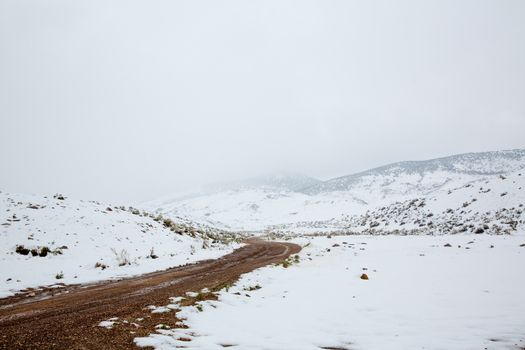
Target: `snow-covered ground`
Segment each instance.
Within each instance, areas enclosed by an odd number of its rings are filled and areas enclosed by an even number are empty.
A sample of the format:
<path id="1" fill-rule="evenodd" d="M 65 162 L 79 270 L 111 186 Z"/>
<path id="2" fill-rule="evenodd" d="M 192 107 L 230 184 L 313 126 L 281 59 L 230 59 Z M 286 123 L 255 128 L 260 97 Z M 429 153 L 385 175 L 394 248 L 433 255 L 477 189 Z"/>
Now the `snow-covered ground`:
<path id="1" fill-rule="evenodd" d="M 81 283 L 140 274 L 206 259 L 215 258 L 230 252 L 239 245 L 235 244 L 224 245 L 207 238 L 208 228 L 198 233 L 186 223 L 177 226 L 178 233 L 166 227 L 163 220 L 151 217 L 135 209 L 110 206 L 94 202 L 77 201 L 57 196 L 44 197 L 23 195 L 15 195 L 2 192 L 0 196 L 0 297 L 11 295 L 24 288 L 44 286 L 59 283 Z"/>
<path id="2" fill-rule="evenodd" d="M 171 349 L 180 346 L 189 349 L 222 349 L 227 346 L 236 349 L 357 349 L 519 349 L 525 347 L 525 304 L 522 299 L 525 286 L 525 234 L 499 236 L 491 235 L 395 236 L 354 236 L 303 238 L 295 241 L 306 246 L 301 252 L 299 261 L 286 268 L 279 266 L 265 267 L 245 275 L 232 287 L 219 293 L 219 301 L 203 301 L 194 306 L 183 307 L 178 313 L 189 329 L 158 329 L 157 333 L 134 341 L 141 346 L 153 346 L 158 349 Z M 360 279 L 365 273 L 369 280 Z"/>

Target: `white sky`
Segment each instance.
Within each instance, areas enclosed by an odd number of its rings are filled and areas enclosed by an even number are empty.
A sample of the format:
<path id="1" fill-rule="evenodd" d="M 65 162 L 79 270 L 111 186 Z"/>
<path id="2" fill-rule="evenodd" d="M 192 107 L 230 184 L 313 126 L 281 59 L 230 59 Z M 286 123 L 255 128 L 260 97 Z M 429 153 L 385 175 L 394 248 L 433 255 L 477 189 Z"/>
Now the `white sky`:
<path id="1" fill-rule="evenodd" d="M 401 160 L 425 159 L 465 152 L 525 147 L 525 0 L 468 1 L 303 1 L 106 1 L 0 0 L 0 190 L 27 193 L 63 193 L 79 198 L 107 200 L 120 203 L 140 201 L 187 189 L 202 183 L 234 179 L 276 171 L 294 171 L 326 179 Z"/>

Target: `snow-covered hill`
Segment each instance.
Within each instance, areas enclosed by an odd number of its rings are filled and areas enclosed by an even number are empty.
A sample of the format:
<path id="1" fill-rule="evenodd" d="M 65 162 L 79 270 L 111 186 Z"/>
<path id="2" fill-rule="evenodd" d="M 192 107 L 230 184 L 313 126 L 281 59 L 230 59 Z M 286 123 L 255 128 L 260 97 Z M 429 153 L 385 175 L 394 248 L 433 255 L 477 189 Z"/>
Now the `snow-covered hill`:
<path id="1" fill-rule="evenodd" d="M 389 196 L 393 194 L 422 193 L 433 191 L 453 180 L 460 180 L 466 176 L 486 176 L 504 174 L 522 169 L 525 165 L 525 149 L 517 150 L 462 154 L 424 161 L 405 161 L 392 164 L 350 175 L 341 177 L 317 184 L 303 189 L 303 193 L 316 194 L 324 192 L 345 191 L 358 191 L 363 188 L 372 189 L 383 197 Z"/>
<path id="2" fill-rule="evenodd" d="M 207 227 L 195 225 L 181 218 L 169 218 L 146 213 L 134 208 L 110 206 L 95 202 L 75 201 L 59 195 L 44 197 L 0 193 L 0 279 L 0 297 L 12 294 L 25 288 L 62 283 L 79 283 L 132 275 L 163 269 L 204 259 L 214 258 L 231 251 L 237 245 L 224 243 L 234 238 L 227 233 Z"/>
<path id="3" fill-rule="evenodd" d="M 518 222 L 493 228 L 494 233 L 503 233 L 517 229 L 523 219 L 522 206 L 525 202 L 525 150 L 503 151 L 465 154 L 425 161 L 397 163 L 301 188 L 262 186 L 231 186 L 203 195 L 177 200 L 165 200 L 161 203 L 150 203 L 146 205 L 158 212 L 189 217 L 199 222 L 239 231 L 331 232 L 391 232 L 397 230 L 407 233 L 436 231 L 441 232 L 451 232 L 456 230 L 445 228 L 452 219 L 460 232 L 471 231 L 502 220 Z M 420 206 L 414 209 L 415 200 Z"/>

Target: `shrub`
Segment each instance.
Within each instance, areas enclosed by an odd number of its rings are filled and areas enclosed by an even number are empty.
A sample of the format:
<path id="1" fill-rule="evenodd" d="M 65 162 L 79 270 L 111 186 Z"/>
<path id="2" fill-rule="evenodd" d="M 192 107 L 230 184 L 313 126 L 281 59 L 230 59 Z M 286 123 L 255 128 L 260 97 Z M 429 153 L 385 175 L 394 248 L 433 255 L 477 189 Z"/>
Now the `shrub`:
<path id="1" fill-rule="evenodd" d="M 252 286 L 246 287 L 243 289 L 246 291 L 253 291 L 258 290 L 262 288 L 259 284 L 254 285 L 256 286 Z"/>
<path id="2" fill-rule="evenodd" d="M 174 224 L 172 220 L 168 218 L 165 218 L 163 221 L 164 226 L 167 228 L 171 228 L 173 224 Z"/>
<path id="3" fill-rule="evenodd" d="M 28 255 L 30 251 L 30 250 L 26 248 L 22 245 L 17 245 L 15 249 L 15 252 L 22 255 Z"/>
<path id="4" fill-rule="evenodd" d="M 46 246 L 45 246 L 41 248 L 39 254 L 40 257 L 44 257 L 47 256 L 48 253 L 52 251 Z"/>
<path id="5" fill-rule="evenodd" d="M 100 269 L 105 270 L 108 266 L 106 264 L 99 262 L 98 262 L 95 264 L 95 268 L 102 268 Z"/>
<path id="6" fill-rule="evenodd" d="M 150 251 L 149 257 L 153 259 L 157 259 L 158 257 L 154 252 L 154 248 L 152 247 Z"/>
<path id="7" fill-rule="evenodd" d="M 131 264 L 128 252 L 124 249 L 123 248 L 119 254 L 114 248 L 111 248 L 111 251 L 114 253 L 117 260 L 118 266 L 120 266 L 131 265 Z"/>

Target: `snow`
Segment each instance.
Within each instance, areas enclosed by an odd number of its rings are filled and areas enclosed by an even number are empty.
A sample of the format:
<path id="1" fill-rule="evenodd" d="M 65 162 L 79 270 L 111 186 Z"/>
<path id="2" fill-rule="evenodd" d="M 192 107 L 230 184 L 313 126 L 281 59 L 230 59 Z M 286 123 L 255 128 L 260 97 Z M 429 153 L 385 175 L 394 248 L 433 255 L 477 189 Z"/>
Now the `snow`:
<path id="1" fill-rule="evenodd" d="M 450 208 L 462 210 L 464 201 L 478 200 L 468 210 L 475 212 L 497 211 L 525 204 L 525 150 L 464 155 L 418 163 L 406 162 L 371 170 L 361 173 L 328 181 L 304 190 L 296 190 L 269 186 L 232 188 L 203 195 L 147 203 L 143 205 L 159 212 L 191 218 L 195 221 L 235 231 L 249 231 L 255 234 L 263 234 L 267 231 L 286 233 L 309 233 L 345 230 L 350 231 L 363 231 L 356 223 L 368 212 L 418 198 L 424 198 L 434 213 Z M 396 218 L 399 222 L 405 214 L 400 212 L 400 217 Z M 322 190 L 326 187 L 332 190 Z"/>
<path id="2" fill-rule="evenodd" d="M 170 304 L 171 305 L 157 307 L 153 306 L 151 313 L 166 313 L 172 311 L 172 305 Z"/>
<path id="3" fill-rule="evenodd" d="M 237 245 L 212 244 L 201 237 L 175 233 L 166 228 L 161 222 L 154 221 L 151 217 L 133 214 L 127 209 L 105 205 L 97 202 L 88 202 L 57 198 L 10 194 L 3 192 L 0 197 L 0 297 L 8 296 L 26 288 L 34 288 L 59 283 L 84 283 L 136 275 L 194 262 L 199 260 L 216 258 L 232 251 Z M 18 254 L 15 251 L 18 244 L 30 249 L 49 248 L 51 252 L 44 257 Z M 118 266 L 127 259 L 129 264 Z M 152 249 L 157 258 L 151 258 Z M 94 267 L 98 262 L 100 267 Z"/>
<path id="4" fill-rule="evenodd" d="M 202 313 L 194 306 L 185 307 L 177 314 L 189 328 L 166 330 L 135 340 L 138 346 L 152 346 L 158 349 L 170 349 L 180 345 L 190 349 L 222 349 L 226 344 L 241 349 L 317 349 L 325 347 L 348 349 L 506 349 L 525 346 L 525 304 L 522 299 L 522 291 L 525 286 L 525 246 L 525 234 L 505 236 L 477 235 L 415 236 L 353 236 L 304 238 L 295 240 L 306 246 L 300 254 L 300 261 L 287 268 L 272 266 L 259 269 L 242 277 L 235 286 L 220 292 L 218 301 L 199 302 L 202 307 Z M 359 279 L 364 272 L 369 276 L 369 280 Z M 261 289 L 247 291 L 257 284 Z"/>
<path id="5" fill-rule="evenodd" d="M 116 324 L 118 324 L 118 317 L 115 317 L 105 321 L 101 321 L 98 325 L 100 327 L 106 328 L 107 329 L 111 329 Z"/>

